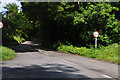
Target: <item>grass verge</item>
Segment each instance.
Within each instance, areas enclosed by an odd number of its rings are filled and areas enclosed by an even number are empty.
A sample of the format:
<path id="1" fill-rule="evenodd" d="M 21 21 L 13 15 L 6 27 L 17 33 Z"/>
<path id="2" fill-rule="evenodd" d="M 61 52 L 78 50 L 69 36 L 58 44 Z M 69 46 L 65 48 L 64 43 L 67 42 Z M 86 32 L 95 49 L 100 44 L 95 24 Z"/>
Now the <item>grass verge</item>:
<path id="1" fill-rule="evenodd" d="M 73 45 L 67 46 L 69 45 L 61 45 L 58 47 L 58 51 L 67 52 L 68 52 L 72 53 L 77 54 L 91 58 L 93 58 L 106 61 L 114 63 L 119 64 L 118 57 L 118 44 L 116 43 L 113 44 L 105 47 L 104 46 L 100 48 L 95 50 L 94 48 L 79 47 L 73 47 Z"/>
<path id="2" fill-rule="evenodd" d="M 6 47 L 0 46 L 0 57 L 1 55 L 0 60 L 4 60 L 2 61 L 7 60 L 8 60 L 12 59 L 16 57 L 16 52 L 13 50 Z"/>

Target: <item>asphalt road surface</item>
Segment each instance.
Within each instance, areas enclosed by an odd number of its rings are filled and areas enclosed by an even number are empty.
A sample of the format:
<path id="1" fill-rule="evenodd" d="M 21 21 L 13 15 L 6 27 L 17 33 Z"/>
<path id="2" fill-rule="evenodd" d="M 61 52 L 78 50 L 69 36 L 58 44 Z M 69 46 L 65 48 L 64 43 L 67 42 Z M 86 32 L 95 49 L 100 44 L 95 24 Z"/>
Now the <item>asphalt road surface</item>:
<path id="1" fill-rule="evenodd" d="M 91 78 L 108 78 L 112 80 L 116 80 L 113 78 L 118 78 L 118 65 L 106 62 L 96 60 L 80 56 L 67 53 L 64 53 L 52 51 L 43 50 L 39 48 L 39 45 L 29 41 L 27 41 L 20 46 L 16 48 L 15 49 L 17 53 L 17 57 L 15 59 L 8 61 L 3 61 L 2 64 L 2 78 Z"/>

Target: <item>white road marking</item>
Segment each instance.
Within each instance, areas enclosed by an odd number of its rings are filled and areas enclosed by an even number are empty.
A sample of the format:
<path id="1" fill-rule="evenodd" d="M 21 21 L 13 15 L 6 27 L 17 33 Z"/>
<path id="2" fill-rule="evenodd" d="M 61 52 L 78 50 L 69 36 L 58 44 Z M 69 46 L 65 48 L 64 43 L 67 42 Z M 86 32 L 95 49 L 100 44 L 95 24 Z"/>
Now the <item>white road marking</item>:
<path id="1" fill-rule="evenodd" d="M 112 78 L 112 77 L 102 74 L 101 75 L 107 78 Z"/>

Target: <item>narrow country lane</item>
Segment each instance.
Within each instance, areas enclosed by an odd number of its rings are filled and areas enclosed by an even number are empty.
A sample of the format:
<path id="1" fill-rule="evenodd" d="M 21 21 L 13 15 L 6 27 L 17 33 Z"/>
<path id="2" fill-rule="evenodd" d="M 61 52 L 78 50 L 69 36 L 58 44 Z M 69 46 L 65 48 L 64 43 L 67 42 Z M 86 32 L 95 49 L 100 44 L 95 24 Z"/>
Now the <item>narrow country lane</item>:
<path id="1" fill-rule="evenodd" d="M 5 78 L 91 78 L 109 78 L 112 80 L 116 80 L 111 78 L 119 78 L 118 77 L 118 65 L 105 62 L 92 59 L 91 59 L 84 57 L 67 53 L 63 53 L 55 51 L 49 51 L 40 49 L 38 44 L 36 44 L 30 41 L 28 41 L 15 48 L 15 49 L 17 53 L 17 57 L 15 59 L 8 61 L 3 61 L 2 64 L 2 77 Z"/>

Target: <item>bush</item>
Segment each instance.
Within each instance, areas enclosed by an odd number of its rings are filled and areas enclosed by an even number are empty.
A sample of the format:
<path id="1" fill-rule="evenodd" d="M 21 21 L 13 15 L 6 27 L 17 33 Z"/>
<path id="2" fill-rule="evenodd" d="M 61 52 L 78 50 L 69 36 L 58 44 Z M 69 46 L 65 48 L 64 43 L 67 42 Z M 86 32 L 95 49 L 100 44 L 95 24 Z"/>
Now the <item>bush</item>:
<path id="1" fill-rule="evenodd" d="M 103 46 L 100 48 L 95 50 L 94 48 L 79 47 L 74 47 L 71 45 L 69 46 L 65 45 L 61 45 L 58 47 L 58 51 L 69 52 L 77 54 L 91 58 L 95 58 L 101 60 L 107 61 L 115 63 L 118 63 L 118 44 L 116 43 L 113 44 L 105 47 Z"/>
<path id="2" fill-rule="evenodd" d="M 3 56 L 1 57 L 0 58 L 0 60 L 8 60 L 12 59 L 16 57 L 16 52 L 13 50 L 6 47 L 0 46 L 0 56 Z"/>

